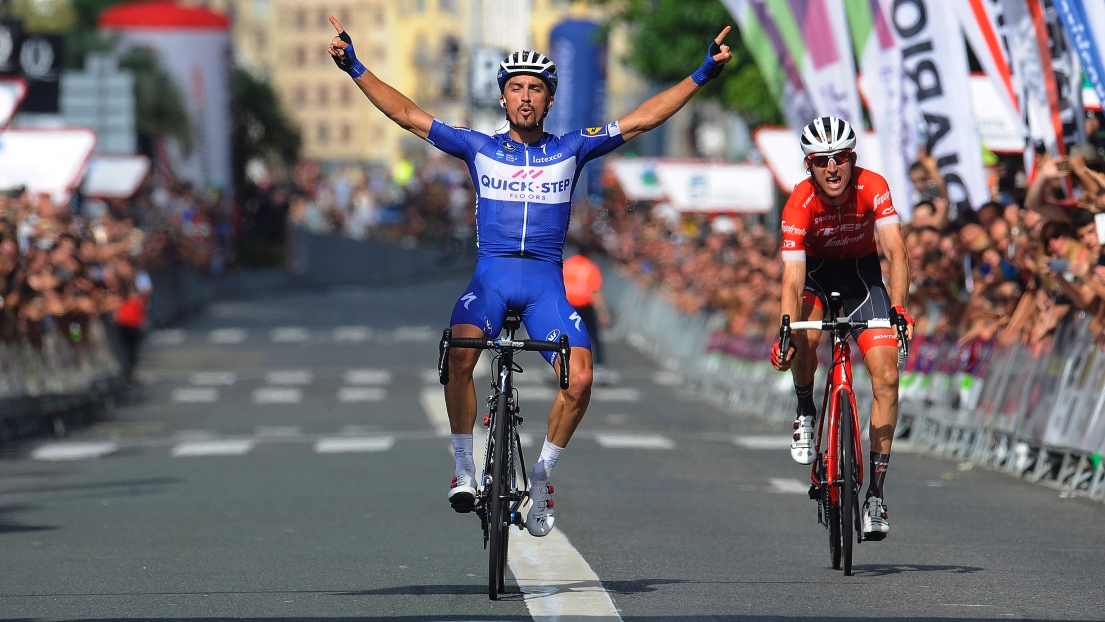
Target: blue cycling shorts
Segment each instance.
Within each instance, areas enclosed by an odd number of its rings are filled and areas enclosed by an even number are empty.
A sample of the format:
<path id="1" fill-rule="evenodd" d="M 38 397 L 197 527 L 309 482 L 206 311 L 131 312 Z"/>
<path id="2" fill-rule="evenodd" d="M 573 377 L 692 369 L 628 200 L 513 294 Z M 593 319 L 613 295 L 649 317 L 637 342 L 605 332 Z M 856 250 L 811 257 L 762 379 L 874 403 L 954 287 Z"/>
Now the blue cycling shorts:
<path id="1" fill-rule="evenodd" d="M 506 312 L 510 308 L 519 312 L 530 338 L 557 342 L 562 334 L 568 335 L 569 346 L 591 349 L 590 337 L 580 316 L 566 298 L 562 268 L 559 264 L 535 259 L 508 257 L 490 257 L 479 259 L 471 282 L 453 309 L 450 326 L 465 324 L 479 326 L 487 337 L 496 337 L 501 330 Z M 553 365 L 557 354 L 553 352 L 541 352 L 548 362 Z"/>

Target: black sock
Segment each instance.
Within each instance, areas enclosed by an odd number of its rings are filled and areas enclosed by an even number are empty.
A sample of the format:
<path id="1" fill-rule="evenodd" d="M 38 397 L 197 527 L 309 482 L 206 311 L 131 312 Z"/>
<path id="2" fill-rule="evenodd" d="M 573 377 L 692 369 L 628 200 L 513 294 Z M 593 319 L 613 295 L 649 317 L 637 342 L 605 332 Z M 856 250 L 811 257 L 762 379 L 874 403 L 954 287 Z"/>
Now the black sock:
<path id="1" fill-rule="evenodd" d="M 816 408 L 812 398 L 814 383 L 812 382 L 804 386 L 799 386 L 795 385 L 795 392 L 798 399 L 798 407 L 796 417 L 807 416 L 816 417 Z"/>
<path id="2" fill-rule="evenodd" d="M 883 488 L 890 455 L 870 452 L 870 471 L 871 475 L 870 484 L 865 497 L 877 496 L 884 499 Z"/>

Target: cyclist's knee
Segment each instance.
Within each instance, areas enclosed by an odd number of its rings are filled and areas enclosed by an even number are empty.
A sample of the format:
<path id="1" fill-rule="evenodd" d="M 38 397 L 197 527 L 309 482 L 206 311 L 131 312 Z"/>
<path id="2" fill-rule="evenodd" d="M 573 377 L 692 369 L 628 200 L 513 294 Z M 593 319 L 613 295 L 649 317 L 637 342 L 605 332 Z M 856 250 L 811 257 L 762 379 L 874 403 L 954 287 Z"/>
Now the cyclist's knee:
<path id="1" fill-rule="evenodd" d="M 899 381 L 899 372 L 896 364 L 880 364 L 873 367 L 869 367 L 869 372 L 872 382 L 872 388 L 874 393 L 881 398 L 897 398 Z"/>
<path id="2" fill-rule="evenodd" d="M 567 398 L 573 401 L 579 401 L 590 396 L 593 382 L 593 371 L 590 366 L 577 368 L 574 368 L 569 371 L 569 387 L 565 391 Z"/>
<path id="3" fill-rule="evenodd" d="M 481 351 L 468 348 L 451 348 L 449 351 L 449 369 L 451 376 L 460 379 L 465 379 L 470 378 L 478 360 Z"/>

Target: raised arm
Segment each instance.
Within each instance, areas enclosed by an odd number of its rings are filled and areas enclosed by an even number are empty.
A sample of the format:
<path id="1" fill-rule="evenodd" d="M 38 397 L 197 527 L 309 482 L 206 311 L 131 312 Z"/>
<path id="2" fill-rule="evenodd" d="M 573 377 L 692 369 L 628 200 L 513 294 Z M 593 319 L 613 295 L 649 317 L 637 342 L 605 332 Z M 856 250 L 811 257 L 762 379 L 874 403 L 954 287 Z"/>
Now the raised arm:
<path id="1" fill-rule="evenodd" d="M 334 16 L 329 16 L 330 21 L 338 33 L 332 40 L 328 50 L 338 67 L 350 75 L 355 83 L 375 107 L 402 128 L 423 139 L 428 137 L 433 121 L 433 117 L 421 109 L 404 95 L 378 78 L 357 59 L 351 39 Z"/>
<path id="2" fill-rule="evenodd" d="M 721 44 L 731 29 L 727 25 L 711 44 L 704 63 L 696 72 L 679 83 L 645 101 L 636 109 L 617 122 L 624 140 L 628 141 L 641 134 L 657 127 L 681 109 L 706 83 L 719 75 L 724 65 L 733 58 L 728 46 Z"/>

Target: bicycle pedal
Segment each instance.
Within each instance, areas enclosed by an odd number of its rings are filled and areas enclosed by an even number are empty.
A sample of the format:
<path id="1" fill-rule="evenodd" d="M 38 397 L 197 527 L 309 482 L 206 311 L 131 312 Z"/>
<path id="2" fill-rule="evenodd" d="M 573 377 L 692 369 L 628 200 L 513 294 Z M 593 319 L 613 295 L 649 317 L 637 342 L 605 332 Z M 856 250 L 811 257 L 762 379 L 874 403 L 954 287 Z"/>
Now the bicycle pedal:
<path id="1" fill-rule="evenodd" d="M 452 509 L 457 513 L 472 513 L 475 509 L 475 504 L 470 502 L 462 502 L 458 503 L 451 503 Z"/>
<path id="2" fill-rule="evenodd" d="M 879 532 L 873 532 L 871 533 L 863 533 L 861 541 L 881 541 L 885 539 L 887 534 Z"/>
<path id="3" fill-rule="evenodd" d="M 811 484 L 808 490 L 808 495 L 811 500 L 818 500 L 820 497 L 820 493 L 819 488 L 815 484 Z"/>

